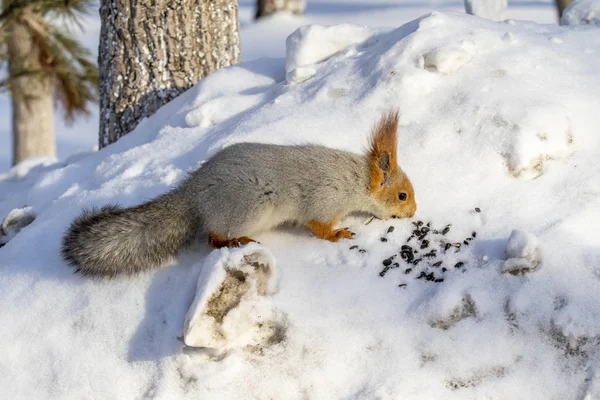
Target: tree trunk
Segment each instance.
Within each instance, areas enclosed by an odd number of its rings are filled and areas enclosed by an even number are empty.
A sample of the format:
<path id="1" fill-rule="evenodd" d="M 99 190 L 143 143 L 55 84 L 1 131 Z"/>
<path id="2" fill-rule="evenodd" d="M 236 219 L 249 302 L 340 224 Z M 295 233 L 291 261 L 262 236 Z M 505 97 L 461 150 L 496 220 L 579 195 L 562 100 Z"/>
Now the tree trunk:
<path id="1" fill-rule="evenodd" d="M 273 14 L 280 11 L 285 11 L 291 13 L 295 15 L 302 15 L 304 11 L 305 5 L 305 0 L 257 0 L 257 8 L 255 17 L 258 19 L 259 18 Z"/>
<path id="2" fill-rule="evenodd" d="M 54 118 L 53 99 L 53 85 L 51 77 L 43 72 L 40 57 L 40 53 L 26 27 L 14 21 L 8 28 L 6 40 L 9 61 L 9 76 L 14 77 L 9 84 L 12 99 L 13 145 L 13 165 L 33 156 L 55 156 Z"/>
<path id="3" fill-rule="evenodd" d="M 100 14 L 102 22 L 99 55 L 100 81 L 100 122 L 99 145 L 101 149 L 134 129 L 142 118 L 149 116 L 162 106 L 195 84 L 203 77 L 220 68 L 240 62 L 238 9 L 237 0 L 101 0 Z"/>

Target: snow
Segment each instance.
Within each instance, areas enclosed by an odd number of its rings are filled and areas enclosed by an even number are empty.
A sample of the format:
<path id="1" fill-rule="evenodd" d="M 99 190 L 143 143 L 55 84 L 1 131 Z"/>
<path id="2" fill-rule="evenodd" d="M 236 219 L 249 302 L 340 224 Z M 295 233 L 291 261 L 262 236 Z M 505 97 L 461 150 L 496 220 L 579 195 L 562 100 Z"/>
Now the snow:
<path id="1" fill-rule="evenodd" d="M 275 293 L 277 289 L 277 279 L 274 258 L 267 248 L 252 244 L 236 250 L 223 249 L 211 253 L 207 258 L 201 270 L 196 291 L 196 296 L 186 315 L 183 331 L 184 342 L 187 346 L 207 348 L 220 353 L 231 349 L 244 349 L 250 346 L 255 351 L 259 350 L 275 341 L 283 339 L 282 335 L 285 329 L 285 322 L 270 300 L 264 298 Z"/>
<path id="2" fill-rule="evenodd" d="M 342 24 L 332 26 L 310 25 L 299 28 L 286 38 L 286 78 L 288 83 L 299 83 L 304 81 L 316 74 L 315 64 L 319 63 L 326 60 L 335 54 L 342 51 L 352 45 L 360 43 L 366 40 L 373 33 L 368 28 L 349 24 Z"/>
<path id="3" fill-rule="evenodd" d="M 0 225 L 0 247 L 7 243 L 18 234 L 20 230 L 35 220 L 35 214 L 31 207 L 21 207 L 13 210 L 9 212 Z"/>
<path id="4" fill-rule="evenodd" d="M 600 26 L 600 0 L 575 0 L 565 10 L 561 18 L 561 25 L 586 25 L 588 24 Z"/>
<path id="5" fill-rule="evenodd" d="M 600 280 L 600 187 L 599 142 L 600 38 L 592 28 L 567 28 L 521 21 L 500 23 L 452 12 L 436 12 L 394 29 L 372 29 L 369 37 L 325 58 L 313 58 L 314 75 L 301 83 L 287 84 L 285 58 L 258 59 L 216 72 L 142 122 L 135 131 L 104 150 L 48 165 L 19 167 L 0 178 L 0 218 L 25 206 L 37 216 L 0 250 L 0 398 L 63 399 L 313 398 L 450 399 L 495 398 L 556 399 L 600 398 Z M 356 216 L 341 222 L 356 233 L 354 240 L 332 243 L 316 239 L 300 228 L 289 227 L 257 236 L 263 247 L 210 251 L 203 242 L 182 253 L 171 266 L 141 275 L 105 281 L 76 277 L 60 258 L 60 237 L 82 208 L 117 202 L 124 206 L 136 205 L 170 189 L 219 149 L 236 142 L 253 141 L 285 144 L 316 143 L 363 153 L 371 126 L 385 110 L 397 107 L 401 113 L 398 159 L 415 187 L 419 209 L 414 219 L 369 222 Z M 202 302 L 219 287 L 224 271 L 258 248 L 277 263 L 277 289 L 267 296 L 251 296 L 218 328 L 235 338 L 217 353 L 183 345 L 186 316 L 202 315 Z M 507 259 L 520 257 L 541 252 L 537 268 L 502 274 Z M 277 322 L 262 332 L 253 331 L 263 313 Z M 278 340 L 264 340 L 277 331 Z M 405 246 L 411 245 L 412 263 Z"/>
<path id="6" fill-rule="evenodd" d="M 466 13 L 473 15 L 483 18 L 492 19 L 490 20 L 500 21 L 504 20 L 505 13 L 507 6 L 507 0 L 464 0 L 465 7 Z"/>
<path id="7" fill-rule="evenodd" d="M 526 272 L 530 272 L 538 266 L 542 261 L 542 251 L 538 239 L 532 234 L 520 230 L 514 229 L 509 237 L 505 253 L 507 259 L 504 264 L 503 272 L 508 272 L 514 274 Z"/>

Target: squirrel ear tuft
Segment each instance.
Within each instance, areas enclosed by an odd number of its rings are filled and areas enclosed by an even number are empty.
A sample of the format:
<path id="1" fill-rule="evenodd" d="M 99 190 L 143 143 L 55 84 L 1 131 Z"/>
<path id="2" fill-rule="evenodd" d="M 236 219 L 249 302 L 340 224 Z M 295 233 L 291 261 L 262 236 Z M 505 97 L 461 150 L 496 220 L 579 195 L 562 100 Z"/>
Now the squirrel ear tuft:
<path id="1" fill-rule="evenodd" d="M 399 113 L 398 110 L 385 112 L 380 119 L 375 125 L 372 130 L 370 142 L 370 156 L 374 159 L 378 159 L 382 156 L 384 152 L 389 152 L 390 161 L 390 165 L 393 170 L 397 164 L 396 156 L 397 150 L 397 145 Z"/>
<path id="2" fill-rule="evenodd" d="M 371 184 L 373 191 L 388 184 L 390 178 L 397 170 L 397 131 L 399 116 L 399 112 L 396 110 L 385 112 L 373 128 L 370 140 L 369 160 L 371 173 Z"/>

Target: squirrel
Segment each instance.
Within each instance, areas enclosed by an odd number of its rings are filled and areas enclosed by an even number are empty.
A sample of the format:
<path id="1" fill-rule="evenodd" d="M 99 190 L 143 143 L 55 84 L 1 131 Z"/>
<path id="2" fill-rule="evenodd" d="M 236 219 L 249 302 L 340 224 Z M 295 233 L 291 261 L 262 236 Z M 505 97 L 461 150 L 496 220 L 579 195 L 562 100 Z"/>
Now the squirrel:
<path id="1" fill-rule="evenodd" d="M 387 111 L 373 127 L 368 151 L 362 155 L 318 145 L 282 145 L 251 143 L 239 143 L 226 147 L 215 154 L 171 191 L 140 205 L 128 208 L 110 205 L 98 209 L 86 210 L 72 222 L 62 240 L 62 257 L 79 273 L 86 276 L 111 277 L 124 273 L 131 275 L 164 264 L 200 235 L 206 235 L 212 248 L 235 247 L 256 241 L 251 237 L 256 233 L 274 228 L 286 222 L 294 222 L 305 226 L 317 237 L 334 242 L 343 239 L 351 239 L 354 234 L 348 228 L 334 229 L 335 225 L 347 215 L 357 212 L 367 213 L 381 219 L 412 217 L 416 211 L 415 194 L 410 180 L 397 163 L 398 111 Z"/>

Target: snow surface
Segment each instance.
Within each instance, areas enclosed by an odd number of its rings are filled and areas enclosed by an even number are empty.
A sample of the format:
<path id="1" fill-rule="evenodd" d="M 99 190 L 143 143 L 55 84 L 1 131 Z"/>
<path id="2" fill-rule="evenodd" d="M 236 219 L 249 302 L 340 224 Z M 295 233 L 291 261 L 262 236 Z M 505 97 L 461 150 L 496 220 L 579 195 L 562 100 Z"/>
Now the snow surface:
<path id="1" fill-rule="evenodd" d="M 285 59 L 260 59 L 218 71 L 141 123 L 134 132 L 100 152 L 50 165 L 33 167 L 26 175 L 11 172 L 0 181 L 0 216 L 27 205 L 37 217 L 0 250 L 0 398 L 15 399 L 185 399 L 192 398 L 233 399 L 269 398 L 306 399 L 454 399 L 479 398 L 575 399 L 600 397 L 600 233 L 599 127 L 600 85 L 600 36 L 591 29 L 572 29 L 515 21 L 498 23 L 458 13 L 434 13 L 393 30 L 375 30 L 370 38 L 315 64 L 315 75 L 298 85 L 285 82 Z M 216 262 L 219 257 L 200 244 L 181 255 L 173 266 L 139 276 L 108 281 L 80 279 L 60 259 L 60 237 L 82 208 L 116 202 L 128 207 L 165 192 L 222 147 L 242 140 L 289 144 L 310 142 L 360 152 L 366 148 L 368 131 L 382 112 L 396 106 L 401 112 L 398 160 L 415 187 L 419 209 L 414 220 L 373 221 L 367 225 L 357 217 L 342 222 L 356 233 L 355 240 L 332 243 L 318 240 L 301 229 L 288 228 L 256 237 L 276 259 L 280 288 L 269 300 L 285 322 L 282 339 L 256 352 L 241 347 L 219 355 L 182 345 L 185 314 L 195 298 L 196 285 L 208 257 Z M 515 228 L 536 235 L 543 259 L 539 269 L 515 275 L 500 273 L 509 237 Z M 407 264 L 407 251 L 400 251 L 412 233 L 410 244 L 422 262 Z M 429 239 L 413 237 L 425 227 L 430 228 Z M 433 247 L 438 253 L 430 259 L 423 255 Z"/>

